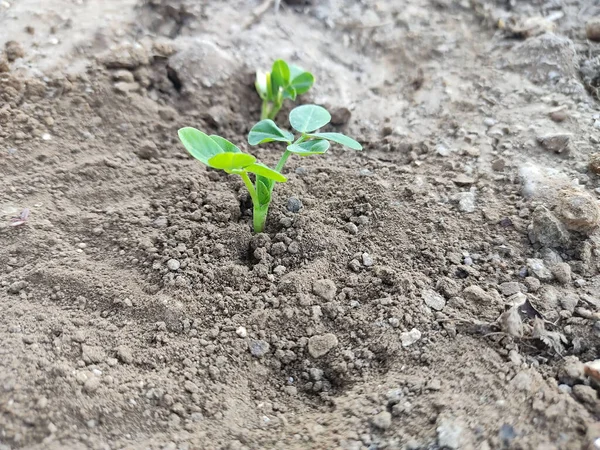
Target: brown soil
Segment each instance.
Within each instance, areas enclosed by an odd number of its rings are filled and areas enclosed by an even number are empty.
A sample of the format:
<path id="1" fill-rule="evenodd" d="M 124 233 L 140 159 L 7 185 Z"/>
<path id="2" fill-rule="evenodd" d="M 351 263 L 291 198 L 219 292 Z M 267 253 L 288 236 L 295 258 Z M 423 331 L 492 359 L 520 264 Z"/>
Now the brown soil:
<path id="1" fill-rule="evenodd" d="M 586 0 L 558 1 L 424 0 L 272 2 L 263 14 L 257 1 L 130 0 L 14 0 L 0 4 L 0 175 L 0 449 L 502 449 L 600 449 L 598 381 L 583 374 L 582 364 L 595 359 L 600 351 L 600 206 L 600 179 L 587 165 L 600 140 L 596 84 L 600 78 L 600 44 L 586 39 L 586 25 L 600 10 Z M 177 139 L 176 129 L 189 125 L 226 137 L 247 150 L 246 135 L 261 113 L 252 74 L 280 56 L 315 72 L 317 85 L 299 101 L 324 105 L 338 118 L 329 128 L 357 138 L 366 148 L 360 153 L 334 148 L 324 156 L 290 159 L 286 171 L 290 182 L 278 185 L 265 234 L 252 235 L 249 199 L 240 180 L 208 169 L 189 157 Z M 274 165 L 281 151 L 276 145 L 251 150 L 262 161 Z M 26 208 L 31 212 L 25 223 L 10 222 Z M 289 211 L 290 197 L 302 201 L 300 212 Z M 288 104 L 277 120 L 286 126 Z"/>

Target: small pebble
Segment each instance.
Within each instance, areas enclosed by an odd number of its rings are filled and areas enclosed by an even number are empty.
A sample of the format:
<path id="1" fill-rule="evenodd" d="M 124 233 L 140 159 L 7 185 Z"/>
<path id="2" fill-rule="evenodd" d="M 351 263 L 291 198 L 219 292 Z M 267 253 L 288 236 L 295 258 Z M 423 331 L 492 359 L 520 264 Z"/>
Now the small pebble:
<path id="1" fill-rule="evenodd" d="M 174 259 L 170 259 L 167 263 L 167 268 L 168 266 L 169 270 L 174 271 L 178 270 L 180 267 L 180 263 L 178 260 Z"/>
<path id="2" fill-rule="evenodd" d="M 301 200 L 295 197 L 290 197 L 287 202 L 287 207 L 288 211 L 295 213 L 297 213 L 302 209 L 303 205 Z"/>
<path id="3" fill-rule="evenodd" d="M 247 337 L 247 331 L 245 327 L 241 326 L 236 329 L 236 333 L 240 338 L 244 338 Z"/>

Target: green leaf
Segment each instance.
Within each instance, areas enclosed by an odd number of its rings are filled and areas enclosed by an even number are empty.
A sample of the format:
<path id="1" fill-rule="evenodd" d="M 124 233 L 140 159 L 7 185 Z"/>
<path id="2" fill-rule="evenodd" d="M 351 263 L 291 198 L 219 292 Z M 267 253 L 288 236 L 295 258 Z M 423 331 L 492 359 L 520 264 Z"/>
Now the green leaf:
<path id="1" fill-rule="evenodd" d="M 223 152 L 232 153 L 241 153 L 241 150 L 239 148 L 229 141 L 217 135 L 210 135 L 210 138 L 219 145 L 223 151 Z"/>
<path id="2" fill-rule="evenodd" d="M 291 80 L 290 84 L 295 90 L 298 95 L 306 93 L 310 89 L 314 83 L 314 77 L 311 73 L 307 72 L 303 72 Z"/>
<path id="3" fill-rule="evenodd" d="M 330 145 L 329 141 L 322 139 L 316 139 L 314 140 L 307 141 L 297 144 L 292 144 L 287 147 L 287 150 L 291 152 L 302 156 L 306 156 L 316 154 L 323 154 L 328 150 Z"/>
<path id="4" fill-rule="evenodd" d="M 341 133 L 326 132 L 324 133 L 312 133 L 308 136 L 313 137 L 325 139 L 341 144 L 350 148 L 354 150 L 362 150 L 362 145 L 353 139 Z"/>
<path id="5" fill-rule="evenodd" d="M 255 163 L 256 159 L 254 156 L 243 153 L 223 153 L 216 155 L 209 159 L 208 164 L 211 167 L 228 171 L 238 170 L 243 169 Z"/>
<path id="6" fill-rule="evenodd" d="M 271 91 L 275 99 L 278 95 L 280 89 L 283 90 L 289 85 L 290 79 L 290 70 L 287 64 L 284 60 L 279 59 L 274 62 L 272 67 L 271 74 Z"/>
<path id="7" fill-rule="evenodd" d="M 266 205 L 270 204 L 271 200 L 271 195 L 272 181 L 268 179 L 263 177 L 257 176 L 256 185 L 256 189 L 258 200 L 260 205 Z"/>
<path id="8" fill-rule="evenodd" d="M 305 73 L 305 70 L 298 66 L 293 64 L 288 64 L 290 71 L 290 79 L 292 80 L 297 77 L 303 73 Z"/>
<path id="9" fill-rule="evenodd" d="M 271 119 L 265 119 L 254 125 L 248 136 L 248 142 L 251 146 L 273 141 L 287 142 L 289 143 L 293 141 L 294 137 L 290 132 L 280 129 Z"/>
<path id="10" fill-rule="evenodd" d="M 294 101 L 296 99 L 297 93 L 294 87 L 292 86 L 288 86 L 283 93 L 283 97 L 286 98 L 288 98 Z"/>
<path id="11" fill-rule="evenodd" d="M 249 172 L 254 173 L 268 179 L 279 182 L 286 182 L 287 178 L 279 172 L 273 169 L 272 169 L 265 165 L 260 163 L 256 163 L 245 167 L 245 170 Z"/>
<path id="12" fill-rule="evenodd" d="M 206 134 L 192 127 L 185 127 L 178 130 L 179 137 L 184 146 L 191 155 L 203 163 L 207 165 L 210 158 L 223 152 L 222 148 Z"/>
<path id="13" fill-rule="evenodd" d="M 305 133 L 311 132 L 329 123 L 332 118 L 325 108 L 315 105 L 303 105 L 295 108 L 290 112 L 289 119 L 293 128 L 300 132 Z"/>

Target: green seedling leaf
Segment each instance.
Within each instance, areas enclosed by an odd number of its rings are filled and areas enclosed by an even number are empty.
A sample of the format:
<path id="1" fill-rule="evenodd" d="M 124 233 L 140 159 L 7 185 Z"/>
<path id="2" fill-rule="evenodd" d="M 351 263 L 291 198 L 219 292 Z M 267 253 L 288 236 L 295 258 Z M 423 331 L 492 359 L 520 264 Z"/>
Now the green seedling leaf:
<path id="1" fill-rule="evenodd" d="M 245 167 L 245 170 L 265 178 L 278 182 L 286 182 L 287 178 L 279 172 L 273 169 L 272 169 L 265 165 L 260 163 L 256 163 Z"/>
<path id="2" fill-rule="evenodd" d="M 298 66 L 293 64 L 289 64 L 290 74 L 290 79 L 292 80 L 297 77 L 303 73 L 305 73 L 305 70 Z"/>
<path id="3" fill-rule="evenodd" d="M 256 186 L 256 190 L 258 199 L 260 205 L 266 205 L 270 204 L 271 200 L 271 188 L 272 186 L 269 180 L 261 177 L 257 176 Z"/>
<path id="4" fill-rule="evenodd" d="M 239 148 L 229 141 L 217 135 L 210 135 L 210 138 L 219 145 L 223 151 L 223 152 L 230 153 L 241 153 L 241 150 Z"/>
<path id="5" fill-rule="evenodd" d="M 307 156 L 315 154 L 321 154 L 325 153 L 329 149 L 330 145 L 329 141 L 322 139 L 316 139 L 314 140 L 307 141 L 297 144 L 292 144 L 287 147 L 287 150 L 293 153 L 297 154 L 301 156 Z"/>
<path id="6" fill-rule="evenodd" d="M 213 168 L 220 169 L 227 171 L 241 170 L 255 163 L 256 159 L 254 156 L 243 153 L 221 153 L 214 156 L 208 160 L 208 165 Z"/>
<path id="7" fill-rule="evenodd" d="M 290 86 L 288 86 L 283 93 L 283 97 L 286 98 L 288 98 L 294 101 L 296 99 L 297 95 L 297 93 L 294 87 Z"/>
<path id="8" fill-rule="evenodd" d="M 307 92 L 311 88 L 314 83 L 314 76 L 308 72 L 304 72 L 291 79 L 290 86 L 295 89 L 297 95 L 303 94 Z"/>
<path id="9" fill-rule="evenodd" d="M 289 84 L 290 80 L 290 70 L 286 62 L 280 59 L 281 60 L 276 60 L 273 64 L 271 72 L 271 91 L 274 99 L 279 95 L 280 88 L 283 92 Z"/>
<path id="10" fill-rule="evenodd" d="M 290 132 L 280 129 L 271 119 L 265 119 L 253 126 L 248 136 L 248 143 L 251 145 L 256 145 L 268 142 L 275 141 L 285 142 L 289 143 L 293 141 L 294 137 Z"/>
<path id="11" fill-rule="evenodd" d="M 209 165 L 208 160 L 217 155 L 223 153 L 222 148 L 206 134 L 192 127 L 185 127 L 178 130 L 179 137 L 184 146 L 191 155 L 203 163 Z"/>
<path id="12" fill-rule="evenodd" d="M 318 138 L 325 139 L 341 144 L 350 148 L 354 150 L 362 150 L 362 145 L 353 139 L 341 133 L 327 132 L 323 133 L 312 133 L 307 136 Z"/>
<path id="13" fill-rule="evenodd" d="M 298 131 L 304 133 L 308 133 L 317 130 L 330 122 L 331 118 L 330 114 L 325 108 L 315 105 L 303 105 L 293 109 L 290 113 L 289 118 L 291 126 Z"/>

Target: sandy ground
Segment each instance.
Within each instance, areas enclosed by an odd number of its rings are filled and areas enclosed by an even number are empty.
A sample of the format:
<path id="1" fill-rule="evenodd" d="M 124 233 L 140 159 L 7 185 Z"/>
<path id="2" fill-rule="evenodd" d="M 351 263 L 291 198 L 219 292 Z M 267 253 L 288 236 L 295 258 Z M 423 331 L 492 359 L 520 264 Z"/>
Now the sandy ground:
<path id="1" fill-rule="evenodd" d="M 0 449 L 382 449 L 598 449 L 600 436 L 597 373 L 590 369 L 600 350 L 600 154 L 600 111 L 598 107 L 600 72 L 600 4 L 592 1 L 391 0 L 383 1 L 281 1 L 264 8 L 256 1 L 128 0 L 11 0 L 0 2 L 0 360 Z M 250 200 L 240 180 L 208 169 L 191 159 L 177 139 L 177 128 L 190 125 L 227 138 L 273 165 L 282 151 L 275 145 L 249 149 L 245 137 L 260 115 L 260 102 L 252 84 L 256 68 L 268 68 L 276 57 L 294 62 L 315 73 L 316 86 L 298 101 L 326 106 L 335 118 L 327 130 L 344 132 L 364 144 L 362 153 L 334 147 L 326 155 L 290 159 L 285 172 L 290 181 L 277 186 L 266 232 L 252 234 Z M 276 120 L 287 128 L 288 102 Z M 13 221 L 28 209 L 25 223 Z"/>

